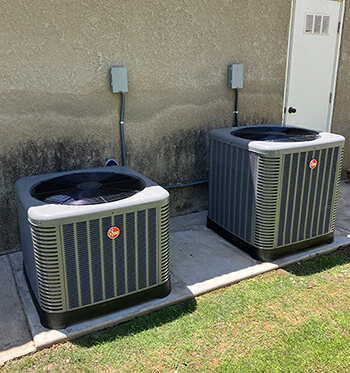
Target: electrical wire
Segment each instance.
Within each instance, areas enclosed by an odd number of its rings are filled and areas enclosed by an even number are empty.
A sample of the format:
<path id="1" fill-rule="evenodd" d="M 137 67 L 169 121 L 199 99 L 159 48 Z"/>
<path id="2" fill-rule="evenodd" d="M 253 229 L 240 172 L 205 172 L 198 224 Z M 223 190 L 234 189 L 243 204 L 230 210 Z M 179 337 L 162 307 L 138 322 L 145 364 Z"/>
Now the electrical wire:
<path id="1" fill-rule="evenodd" d="M 233 127 L 238 127 L 238 89 L 236 89 L 238 88 L 234 89 L 235 93 L 235 108 L 233 112 L 234 116 L 234 123 Z"/>
<path id="2" fill-rule="evenodd" d="M 120 127 L 120 139 L 121 143 L 122 161 L 122 166 L 126 166 L 125 144 L 124 129 L 124 123 L 125 103 L 125 96 L 123 92 L 121 92 L 121 98 L 120 117 L 120 123 L 119 121 Z"/>
<path id="3" fill-rule="evenodd" d="M 164 186 L 162 187 L 165 189 L 170 189 L 182 187 L 185 187 L 197 185 L 208 183 L 208 180 L 200 180 L 202 181 L 198 181 L 189 183 L 182 183 L 174 185 Z"/>
<path id="4" fill-rule="evenodd" d="M 118 166 L 117 162 L 112 158 L 111 158 L 107 159 L 107 160 L 104 166 L 105 167 Z"/>

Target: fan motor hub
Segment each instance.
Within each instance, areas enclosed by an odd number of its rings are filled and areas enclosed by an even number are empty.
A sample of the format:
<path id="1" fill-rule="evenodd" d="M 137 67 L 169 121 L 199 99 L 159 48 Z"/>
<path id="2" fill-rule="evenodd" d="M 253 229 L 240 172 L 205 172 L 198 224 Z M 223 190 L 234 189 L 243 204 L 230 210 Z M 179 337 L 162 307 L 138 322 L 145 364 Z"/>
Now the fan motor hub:
<path id="1" fill-rule="evenodd" d="M 77 187 L 78 188 L 82 190 L 92 190 L 100 188 L 102 185 L 101 183 L 97 182 L 85 182 L 78 184 Z"/>

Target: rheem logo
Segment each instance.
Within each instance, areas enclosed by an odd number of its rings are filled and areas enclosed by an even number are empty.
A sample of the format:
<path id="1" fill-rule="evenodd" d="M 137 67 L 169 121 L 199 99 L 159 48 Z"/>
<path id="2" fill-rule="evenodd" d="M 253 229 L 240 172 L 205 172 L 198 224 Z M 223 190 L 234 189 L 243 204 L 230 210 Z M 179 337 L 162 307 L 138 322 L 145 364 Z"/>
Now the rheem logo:
<path id="1" fill-rule="evenodd" d="M 120 232 L 119 228 L 118 228 L 114 226 L 115 227 L 112 227 L 108 230 L 107 235 L 110 239 L 114 239 L 118 237 L 120 233 Z"/>
<path id="2" fill-rule="evenodd" d="M 317 161 L 316 159 L 312 159 L 309 164 L 310 169 L 315 169 L 317 165 Z"/>

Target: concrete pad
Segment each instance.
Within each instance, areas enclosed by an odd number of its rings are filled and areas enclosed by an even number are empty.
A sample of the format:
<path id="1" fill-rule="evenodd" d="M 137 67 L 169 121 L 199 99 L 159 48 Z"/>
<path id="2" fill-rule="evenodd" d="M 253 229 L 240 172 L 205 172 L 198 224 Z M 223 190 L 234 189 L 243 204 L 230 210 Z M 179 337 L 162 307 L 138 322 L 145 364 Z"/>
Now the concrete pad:
<path id="1" fill-rule="evenodd" d="M 156 299 L 131 307 L 116 311 L 107 315 L 75 324 L 60 330 L 48 330 L 42 326 L 28 290 L 23 274 L 21 253 L 12 254 L 11 258 L 15 272 L 16 279 L 35 346 L 39 349 L 70 339 L 74 339 L 83 335 L 128 321 L 134 318 L 208 292 L 283 266 L 334 250 L 341 246 L 350 244 L 350 239 L 343 237 L 337 238 L 333 244 L 324 245 L 287 257 L 283 258 L 271 263 L 257 261 L 229 243 L 203 225 L 198 225 L 190 229 L 177 231 L 175 226 L 171 236 L 171 268 L 172 290 L 168 297 L 161 299 Z"/>
<path id="2" fill-rule="evenodd" d="M 242 271 L 256 266 L 259 262 L 253 259 L 247 254 L 238 249 L 212 231 L 203 226 L 198 226 L 192 229 L 184 230 L 171 233 L 171 252 L 170 256 L 172 272 L 183 281 L 194 296 L 210 291 L 241 279 Z"/>
<path id="3" fill-rule="evenodd" d="M 23 343 L 23 354 L 43 348 L 68 339 L 74 339 L 83 335 L 128 321 L 134 318 L 179 302 L 184 301 L 216 289 L 227 286 L 256 275 L 335 250 L 340 247 L 350 245 L 350 222 L 349 217 L 350 197 L 350 185 L 341 182 L 339 197 L 337 218 L 335 226 L 335 241 L 331 244 L 323 245 L 279 259 L 273 262 L 259 262 L 229 243 L 212 231 L 205 227 L 207 213 L 203 212 L 180 217 L 172 218 L 170 222 L 170 243 L 172 291 L 168 297 L 161 299 L 156 299 L 103 316 L 69 326 L 65 329 L 57 330 L 49 330 L 41 326 L 39 319 L 24 278 L 22 264 L 22 254 L 18 252 L 0 258 L 1 282 L 7 285 L 0 288 L 0 293 L 11 287 L 6 296 L 17 294 L 13 289 L 13 277 L 11 281 L 11 265 L 16 282 L 18 290 L 33 340 L 28 335 L 28 328 L 25 323 L 18 321 L 24 318 L 24 314 L 13 317 L 16 331 L 24 340 L 13 343 Z M 5 342 L 9 347 L 5 359 L 11 359 L 11 341 Z M 11 311 L 17 307 L 20 314 L 22 310 L 17 296 L 17 303 L 10 307 Z M 0 319 L 4 312 L 9 312 L 0 307 Z M 7 298 L 10 303 L 14 300 Z"/>
<path id="4" fill-rule="evenodd" d="M 15 280 L 13 276 L 10 262 L 8 256 L 0 256 L 0 316 L 0 336 L 6 336 L 6 338 L 0 338 L 0 365 L 4 364 L 7 361 L 26 354 L 35 351 L 35 347 L 27 323 L 17 291 Z"/>
<path id="5" fill-rule="evenodd" d="M 206 223 L 208 212 L 206 211 L 201 211 L 203 212 L 199 212 L 190 214 L 183 216 L 172 217 L 170 220 L 170 233 L 182 230 L 186 230 L 200 225 L 206 225 Z"/>
<path id="6" fill-rule="evenodd" d="M 22 253 L 11 254 L 15 269 L 16 267 L 15 275 L 22 301 L 24 305 L 24 311 L 28 319 L 29 327 L 33 336 L 33 340 L 35 345 L 38 349 L 49 346 L 55 343 L 61 342 L 67 339 L 73 339 L 86 334 L 109 327 L 142 315 L 178 302 L 192 298 L 193 296 L 188 290 L 183 291 L 184 287 L 183 283 L 177 280 L 174 275 L 172 279 L 172 289 L 171 293 L 168 297 L 160 299 L 155 299 L 132 307 L 126 308 L 104 316 L 71 325 L 65 329 L 57 330 L 52 330 L 44 328 L 40 323 L 39 316 L 36 310 L 30 294 L 24 277 L 22 265 Z"/>
<path id="7" fill-rule="evenodd" d="M 336 217 L 335 226 L 336 232 L 338 231 L 342 233 L 350 234 L 350 184 L 347 184 L 344 180 L 340 184 L 338 197 Z"/>
<path id="8" fill-rule="evenodd" d="M 8 349 L 4 351 L 0 352 L 0 366 L 2 366 L 7 362 L 24 356 L 33 353 L 37 351 L 37 349 L 33 341 L 28 342 L 15 347 Z"/>

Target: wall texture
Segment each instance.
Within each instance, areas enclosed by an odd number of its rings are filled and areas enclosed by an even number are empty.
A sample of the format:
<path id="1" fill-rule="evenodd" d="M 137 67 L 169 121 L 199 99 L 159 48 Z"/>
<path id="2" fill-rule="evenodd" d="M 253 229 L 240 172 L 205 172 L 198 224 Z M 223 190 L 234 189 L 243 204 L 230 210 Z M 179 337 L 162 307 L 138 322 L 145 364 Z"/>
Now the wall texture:
<path id="1" fill-rule="evenodd" d="M 332 126 L 332 132 L 342 134 L 347 140 L 344 153 L 343 168 L 346 169 L 350 168 L 350 113 L 349 109 L 350 97 L 350 8 L 348 4 L 345 8 L 344 23 L 342 37 L 338 73 L 333 117 Z M 345 178 L 345 171 L 341 177 Z"/>
<path id="2" fill-rule="evenodd" d="M 113 65 L 128 66 L 129 91 L 126 96 L 125 133 L 128 165 L 162 185 L 206 179 L 208 172 L 208 135 L 211 128 L 230 126 L 233 119 L 234 94 L 226 86 L 226 71 L 228 62 L 244 63 L 244 88 L 240 91 L 239 114 L 241 124 L 281 123 L 290 9 L 290 0 L 203 0 L 199 1 L 191 0 L 82 0 L 68 1 L 14 0 L 10 2 L 1 1 L 0 46 L 1 63 L 0 78 L 0 252 L 18 247 L 19 243 L 17 216 L 14 197 L 14 183 L 21 176 L 103 165 L 106 158 L 112 157 L 120 161 L 119 131 L 118 126 L 120 97 L 109 90 L 109 68 Z M 172 191 L 172 214 L 181 214 L 206 208 L 206 187 L 202 185 Z"/>

